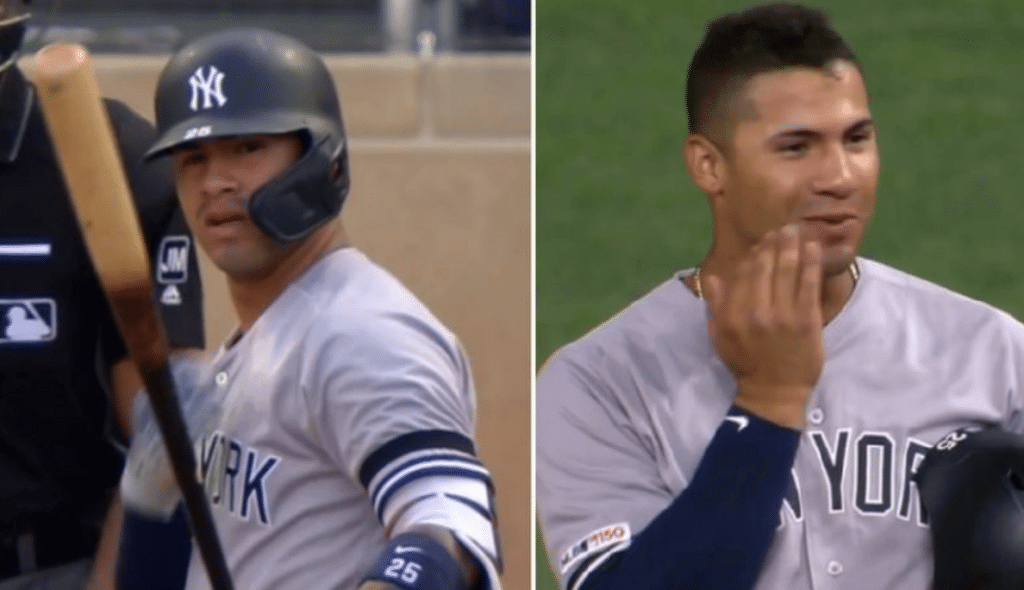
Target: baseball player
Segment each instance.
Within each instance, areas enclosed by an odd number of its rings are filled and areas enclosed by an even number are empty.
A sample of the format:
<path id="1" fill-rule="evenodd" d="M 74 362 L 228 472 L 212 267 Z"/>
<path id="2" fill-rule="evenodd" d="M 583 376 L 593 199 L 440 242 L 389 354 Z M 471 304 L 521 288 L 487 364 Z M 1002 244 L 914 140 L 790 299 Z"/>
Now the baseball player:
<path id="1" fill-rule="evenodd" d="M 291 38 L 259 29 L 233 29 L 199 38 L 174 55 L 159 77 L 155 113 L 160 136 L 148 156 L 172 158 L 181 205 L 200 245 L 226 276 L 240 324 L 209 365 L 181 371 L 201 471 L 235 586 L 249 590 L 288 588 L 316 589 L 498 590 L 500 564 L 490 475 L 474 453 L 475 399 L 469 363 L 457 339 L 400 282 L 351 245 L 337 216 L 349 189 L 348 156 L 337 93 L 324 62 L 313 51 Z M 148 469 L 144 454 L 139 463 L 130 462 L 121 485 L 130 514 L 122 556 L 122 587 L 153 587 L 153 571 L 131 572 L 170 545 L 145 546 L 154 521 L 172 517 L 173 498 Z M 202 561 L 192 558 L 184 585 L 191 590 L 209 587 Z M 163 580 L 176 580 L 174 572 L 162 572 Z"/>
<path id="2" fill-rule="evenodd" d="M 690 174 L 712 204 L 714 229 L 710 250 L 699 266 L 681 271 L 581 339 L 562 348 L 548 360 L 537 380 L 537 499 L 549 560 L 564 589 L 883 589 L 924 590 L 932 587 L 933 563 L 927 518 L 912 476 L 928 449 L 954 428 L 994 426 L 1020 432 L 1024 395 L 1024 327 L 1005 313 L 856 254 L 874 210 L 880 163 L 868 95 L 859 61 L 822 12 L 790 3 L 756 7 L 712 21 L 690 64 L 685 95 L 691 134 L 683 149 Z"/>
<path id="3" fill-rule="evenodd" d="M 17 66 L 18 52 L 30 18 L 28 0 L 0 0 L 0 293 L 0 587 L 6 590 L 108 588 L 112 585 L 120 509 L 113 498 L 124 460 L 110 439 L 124 439 L 130 429 L 132 398 L 140 383 L 90 261 L 34 90 Z M 203 349 L 202 293 L 193 243 L 174 195 L 169 165 L 165 162 L 143 163 L 144 152 L 155 139 L 154 127 L 122 103 L 108 99 L 104 102 L 117 140 L 150 255 L 158 309 L 173 347 Z"/>

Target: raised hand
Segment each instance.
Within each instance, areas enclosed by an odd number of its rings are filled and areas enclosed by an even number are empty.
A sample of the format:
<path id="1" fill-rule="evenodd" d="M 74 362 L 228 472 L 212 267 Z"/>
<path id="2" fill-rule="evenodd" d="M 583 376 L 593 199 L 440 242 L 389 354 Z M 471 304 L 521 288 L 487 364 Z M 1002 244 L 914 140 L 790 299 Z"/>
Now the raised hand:
<path id="1" fill-rule="evenodd" d="M 822 257 L 820 244 L 801 240 L 796 225 L 786 225 L 776 231 L 769 232 L 727 276 L 705 275 L 702 279 L 707 305 L 712 338 L 720 356 L 738 380 L 735 404 L 752 413 L 779 424 L 798 429 L 803 428 L 806 404 L 820 376 L 824 359 L 823 324 L 821 305 Z"/>

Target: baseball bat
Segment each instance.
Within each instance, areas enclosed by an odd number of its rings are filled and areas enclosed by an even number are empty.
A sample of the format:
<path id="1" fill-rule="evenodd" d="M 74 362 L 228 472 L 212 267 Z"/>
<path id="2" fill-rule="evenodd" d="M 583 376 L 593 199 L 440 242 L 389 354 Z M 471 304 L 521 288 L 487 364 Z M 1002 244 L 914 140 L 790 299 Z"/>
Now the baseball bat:
<path id="1" fill-rule="evenodd" d="M 169 346 L 154 303 L 150 266 L 135 207 L 109 119 L 100 94 L 94 66 L 87 50 L 79 44 L 56 43 L 44 47 L 23 65 L 26 74 L 35 86 L 53 144 L 91 259 L 113 310 L 130 356 L 140 371 L 178 484 L 181 490 L 192 530 L 214 590 L 232 590 L 232 584 L 205 493 L 198 479 L 193 447 L 178 400 L 168 360 Z"/>

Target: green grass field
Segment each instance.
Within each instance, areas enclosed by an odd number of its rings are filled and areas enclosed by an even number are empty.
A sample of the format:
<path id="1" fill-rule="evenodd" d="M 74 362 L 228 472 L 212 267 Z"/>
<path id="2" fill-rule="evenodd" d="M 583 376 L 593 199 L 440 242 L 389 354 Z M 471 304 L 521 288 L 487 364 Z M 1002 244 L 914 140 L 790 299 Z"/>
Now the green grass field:
<path id="1" fill-rule="evenodd" d="M 681 268 L 695 264 L 705 253 L 710 233 L 706 200 L 692 185 L 679 152 L 687 133 L 683 94 L 687 65 L 709 18 L 751 3 L 707 0 L 538 0 L 536 7 L 537 153 L 536 233 L 537 239 L 537 359 L 540 364 L 560 345 L 575 339 Z M 839 2 L 821 2 L 860 57 L 872 98 L 883 162 L 877 217 L 867 237 L 863 254 L 989 302 L 1024 319 L 1024 193 L 1020 180 L 1024 165 L 1024 12 L 1011 0 L 930 0 Z M 538 536 L 537 590 L 555 590 Z"/>

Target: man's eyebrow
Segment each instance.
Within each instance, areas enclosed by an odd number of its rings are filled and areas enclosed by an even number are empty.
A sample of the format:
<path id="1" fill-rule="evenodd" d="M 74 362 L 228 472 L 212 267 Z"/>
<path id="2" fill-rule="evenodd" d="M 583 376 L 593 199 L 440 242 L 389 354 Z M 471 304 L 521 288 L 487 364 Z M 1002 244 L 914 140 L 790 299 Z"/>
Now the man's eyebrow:
<path id="1" fill-rule="evenodd" d="M 820 131 L 812 128 L 793 128 L 774 133 L 769 139 L 773 141 L 789 139 L 807 139 L 821 136 L 823 134 Z"/>
<path id="2" fill-rule="evenodd" d="M 850 125 L 847 129 L 845 134 L 872 128 L 874 127 L 874 122 L 873 118 L 869 117 L 865 117 Z"/>
<path id="3" fill-rule="evenodd" d="M 809 139 L 822 136 L 823 134 L 819 129 L 808 127 L 794 127 L 796 128 L 785 129 L 770 136 L 769 140 L 774 141 L 790 139 Z M 847 127 L 844 131 L 844 135 L 854 132 L 870 128 L 874 126 L 874 120 L 870 117 L 865 117 L 856 121 Z"/>

